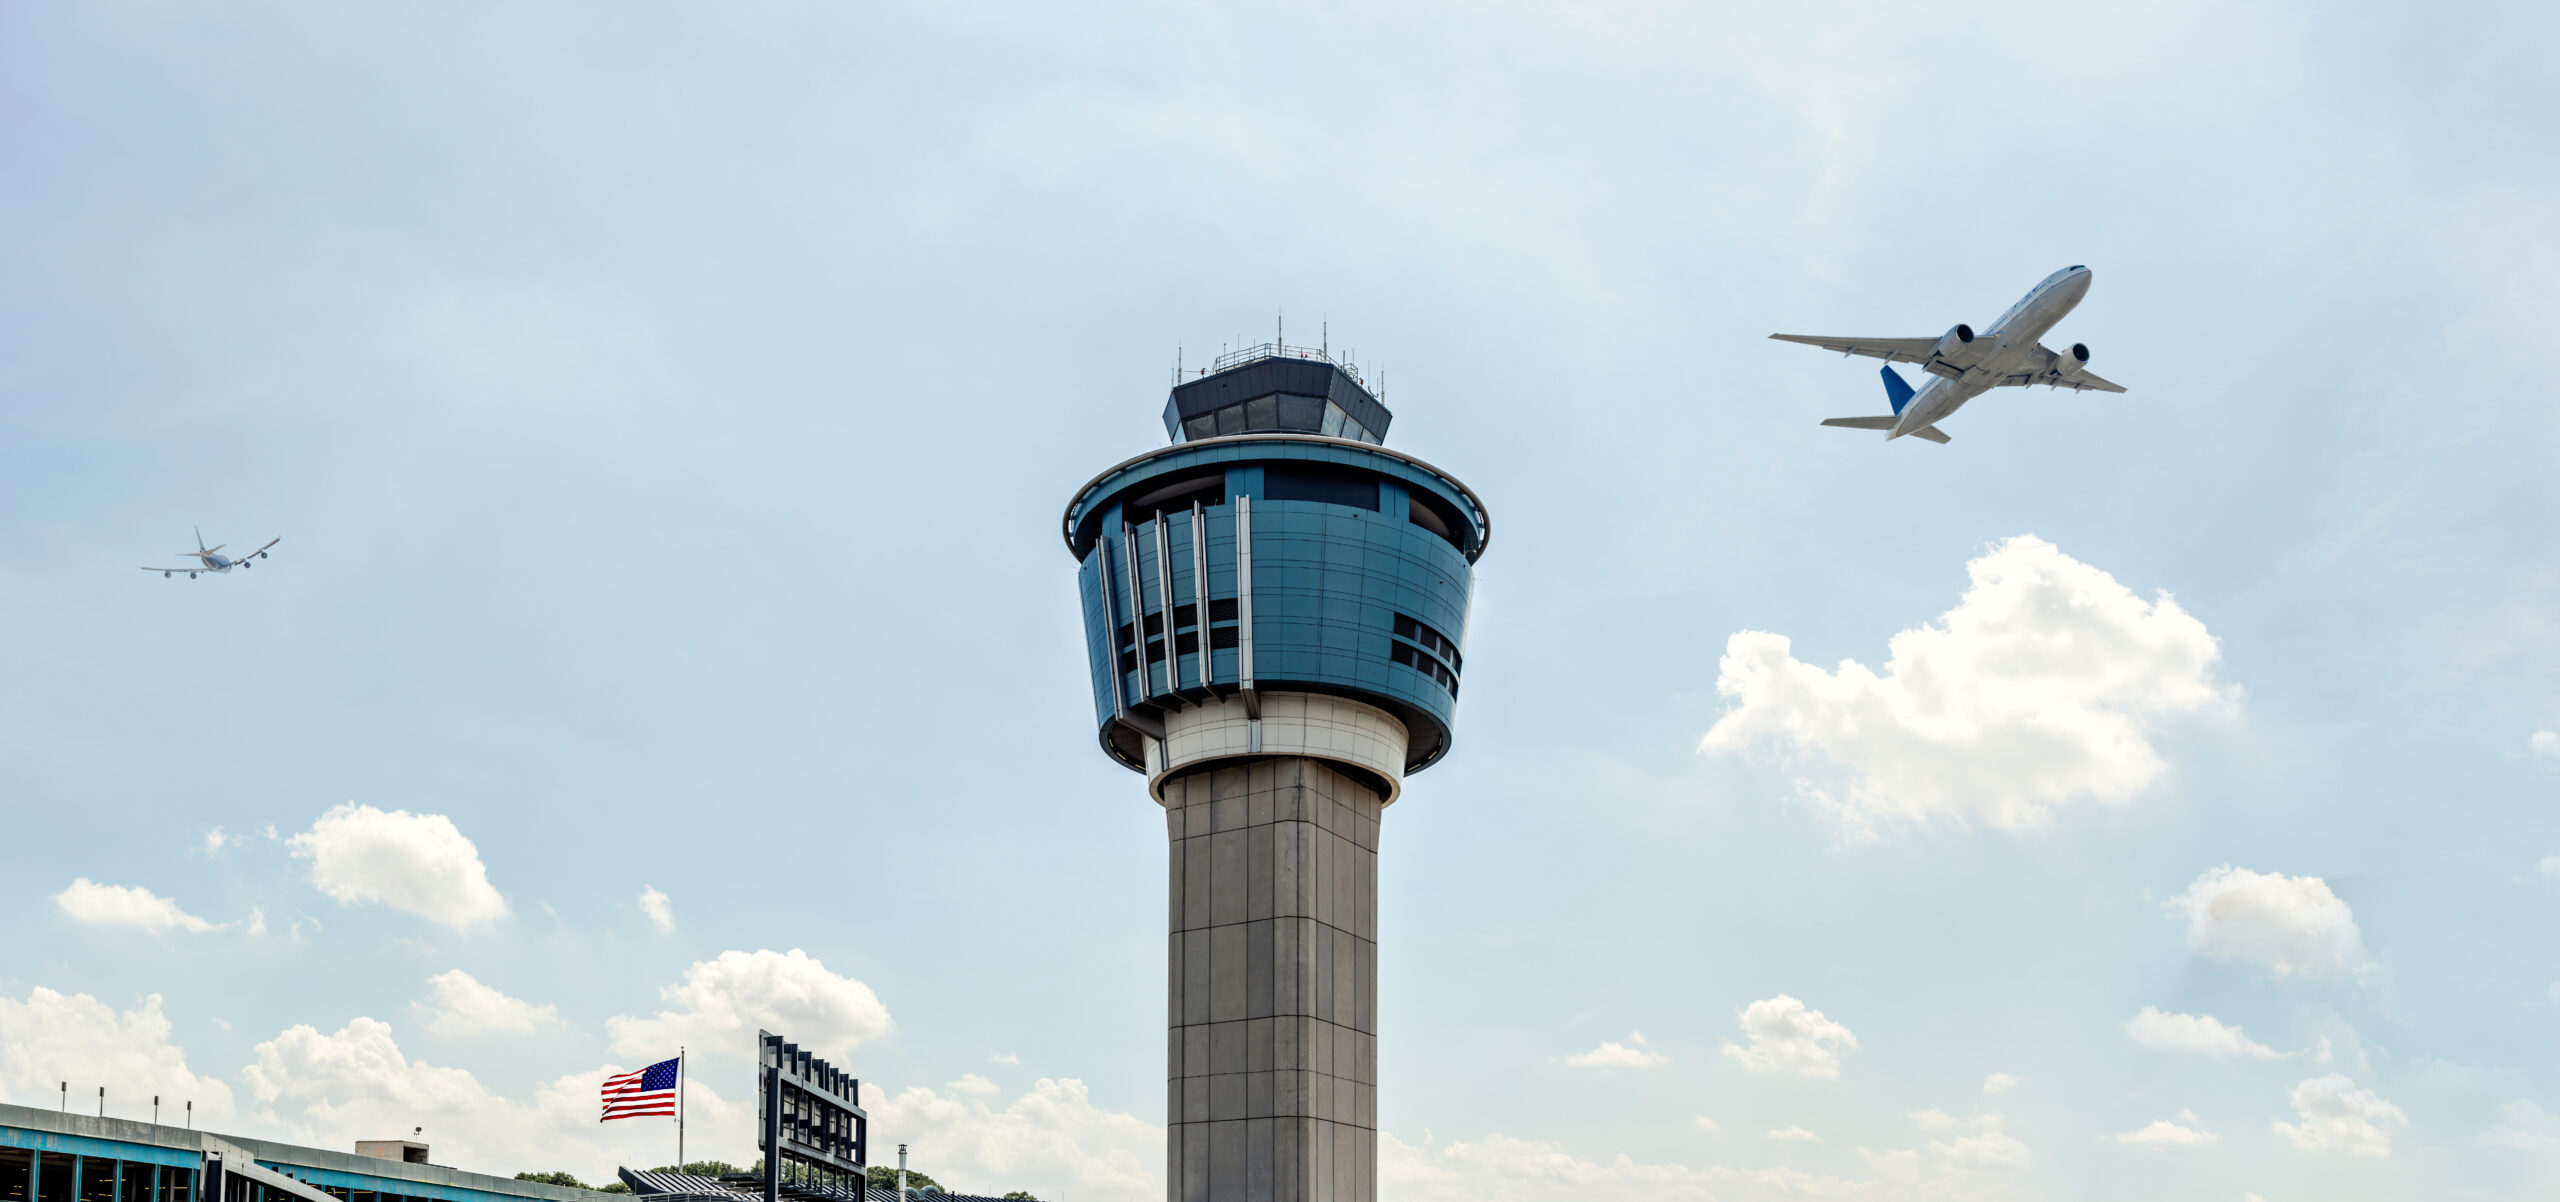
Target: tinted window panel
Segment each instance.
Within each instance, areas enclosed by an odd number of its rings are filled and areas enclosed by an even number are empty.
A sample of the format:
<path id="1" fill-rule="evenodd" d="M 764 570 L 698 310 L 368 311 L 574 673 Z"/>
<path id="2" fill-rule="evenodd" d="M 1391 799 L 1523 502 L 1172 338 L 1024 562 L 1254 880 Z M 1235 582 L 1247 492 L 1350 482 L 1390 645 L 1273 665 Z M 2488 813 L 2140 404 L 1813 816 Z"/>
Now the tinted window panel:
<path id="1" fill-rule="evenodd" d="M 1327 472 L 1317 468 L 1269 466 L 1264 471 L 1264 496 L 1273 501 L 1310 501 L 1376 511 L 1380 508 L 1378 480 L 1372 475 L 1344 472 Z"/>

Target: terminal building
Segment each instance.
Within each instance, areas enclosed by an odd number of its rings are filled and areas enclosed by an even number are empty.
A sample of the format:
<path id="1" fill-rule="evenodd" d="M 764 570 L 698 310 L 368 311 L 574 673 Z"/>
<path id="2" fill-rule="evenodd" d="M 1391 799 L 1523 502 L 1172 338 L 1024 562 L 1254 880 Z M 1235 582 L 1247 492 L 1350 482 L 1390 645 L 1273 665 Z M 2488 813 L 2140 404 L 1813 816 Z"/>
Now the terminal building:
<path id="1" fill-rule="evenodd" d="M 533 1183 L 426 1163 L 428 1145 L 410 1141 L 362 1141 L 359 1152 L 338 1152 L 157 1124 L 0 1104 L 0 1202 L 603 1202 L 597 1191 Z"/>
<path id="2" fill-rule="evenodd" d="M 1078 491 L 1064 512 L 1061 535 L 1077 563 L 1097 742 L 1106 756 L 1141 774 L 1170 834 L 1167 1157 L 1169 1199 L 1373 1202 L 1377 1192 L 1377 858 L 1384 812 L 1408 778 L 1450 754 L 1474 564 L 1486 548 L 1491 519 L 1480 499 L 1453 475 L 1383 444 L 1392 416 L 1355 370 L 1321 350 L 1273 343 L 1231 354 L 1173 387 L 1163 414 L 1170 445 L 1113 465 Z"/>
<path id="3" fill-rule="evenodd" d="M 0 1104 L 0 1202 L 630 1202 L 625 1195 L 524 1181 L 427 1163 L 430 1144 L 413 1141 L 358 1141 L 358 1152 L 339 1152 L 151 1123 Z M 725 1179 L 622 1169 L 619 1175 L 632 1194 L 658 1198 L 658 1202 L 763 1202 L 760 1179 Z M 798 1202 L 900 1202 L 894 1190 L 784 1183 L 779 1193 Z M 907 1202 L 1003 1202 L 994 1198 L 911 1191 Z"/>

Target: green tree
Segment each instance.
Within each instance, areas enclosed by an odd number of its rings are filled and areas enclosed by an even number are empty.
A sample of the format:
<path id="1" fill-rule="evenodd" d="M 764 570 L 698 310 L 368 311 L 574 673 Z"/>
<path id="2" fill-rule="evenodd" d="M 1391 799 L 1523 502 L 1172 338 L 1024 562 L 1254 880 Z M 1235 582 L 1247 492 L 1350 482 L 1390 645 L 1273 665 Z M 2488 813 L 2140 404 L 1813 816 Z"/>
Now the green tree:
<path id="1" fill-rule="evenodd" d="M 675 1173 L 716 1177 L 725 1174 L 741 1172 L 738 1166 L 721 1160 L 698 1160 L 679 1165 L 663 1166 L 646 1171 L 657 1173 Z"/>
<path id="2" fill-rule="evenodd" d="M 1001 1196 L 1007 1202 L 1039 1202 L 1035 1195 L 1027 1191 L 1015 1190 Z"/>
<path id="3" fill-rule="evenodd" d="M 514 1175 L 516 1180 L 581 1189 L 591 1189 L 591 1187 L 571 1173 L 563 1171 L 545 1171 L 543 1172 L 520 1172 Z"/>
<path id="4" fill-rule="evenodd" d="M 615 1181 L 602 1186 L 598 1192 L 613 1194 L 627 1194 L 631 1192 L 627 1185 L 619 1181 Z"/>
<path id="5" fill-rule="evenodd" d="M 866 1183 L 870 1189 L 895 1189 L 897 1185 L 898 1169 L 893 1165 L 874 1165 L 867 1166 Z M 936 1180 L 912 1168 L 907 1171 L 907 1186 L 912 1193 L 929 1187 L 935 1190 L 947 1192 Z"/>

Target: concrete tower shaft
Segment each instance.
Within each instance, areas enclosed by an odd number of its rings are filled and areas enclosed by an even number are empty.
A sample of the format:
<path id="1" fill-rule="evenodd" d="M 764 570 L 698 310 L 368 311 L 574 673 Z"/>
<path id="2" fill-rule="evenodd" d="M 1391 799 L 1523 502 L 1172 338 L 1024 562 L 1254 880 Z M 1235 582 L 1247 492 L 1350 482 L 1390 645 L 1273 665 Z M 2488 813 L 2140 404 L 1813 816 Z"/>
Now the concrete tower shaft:
<path id="1" fill-rule="evenodd" d="M 1489 538 L 1489 516 L 1473 493 L 1446 472 L 1379 445 L 1391 416 L 1352 372 L 1314 351 L 1273 345 L 1232 356 L 1173 390 L 1164 417 L 1175 445 L 1120 463 L 1077 492 L 1061 531 L 1077 561 L 1100 746 L 1146 778 L 1170 832 L 1168 1194 L 1171 1199 L 1369 1202 L 1376 1197 L 1377 856 L 1381 817 L 1409 776 L 1449 753 L 1473 563 Z"/>

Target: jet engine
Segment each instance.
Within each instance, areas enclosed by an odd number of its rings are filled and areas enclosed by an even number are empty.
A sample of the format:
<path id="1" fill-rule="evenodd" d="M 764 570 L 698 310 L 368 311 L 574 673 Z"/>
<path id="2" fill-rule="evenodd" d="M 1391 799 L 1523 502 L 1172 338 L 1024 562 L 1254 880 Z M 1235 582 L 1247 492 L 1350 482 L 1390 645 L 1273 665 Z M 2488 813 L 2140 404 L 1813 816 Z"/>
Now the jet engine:
<path id="1" fill-rule="evenodd" d="M 2087 365 L 2090 359 L 2090 349 L 2084 344 L 2075 342 L 2065 349 L 2054 353 L 2052 369 L 2058 376 L 2066 378 L 2077 376 Z"/>
<path id="2" fill-rule="evenodd" d="M 1975 334 L 1968 324 L 1958 323 L 1942 336 L 1934 349 L 1935 356 L 1942 359 L 1951 358 L 1974 340 Z"/>

